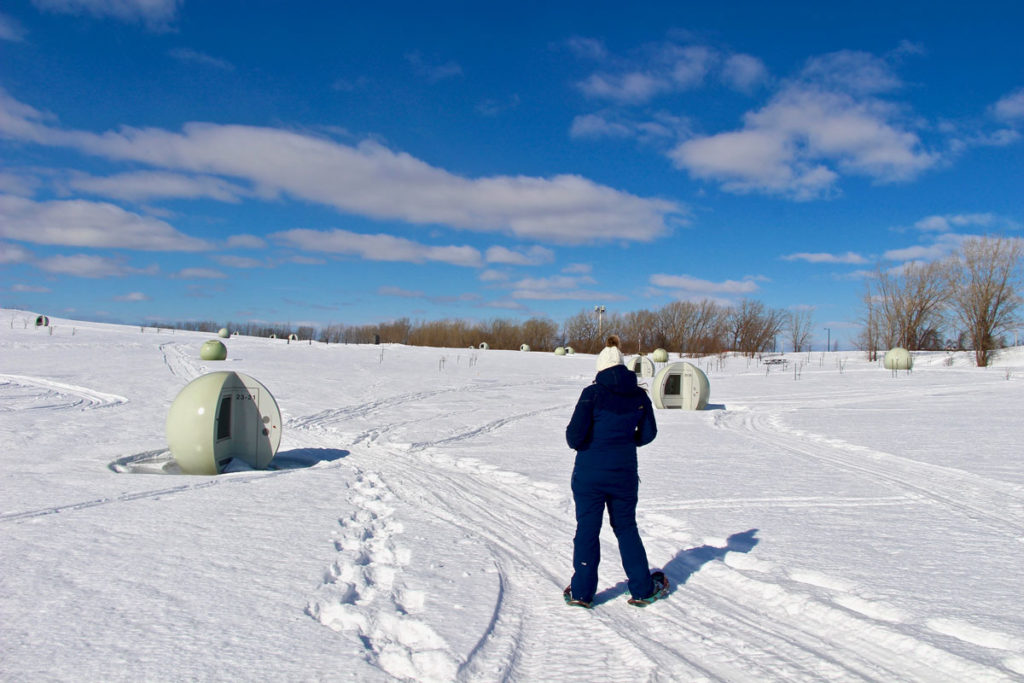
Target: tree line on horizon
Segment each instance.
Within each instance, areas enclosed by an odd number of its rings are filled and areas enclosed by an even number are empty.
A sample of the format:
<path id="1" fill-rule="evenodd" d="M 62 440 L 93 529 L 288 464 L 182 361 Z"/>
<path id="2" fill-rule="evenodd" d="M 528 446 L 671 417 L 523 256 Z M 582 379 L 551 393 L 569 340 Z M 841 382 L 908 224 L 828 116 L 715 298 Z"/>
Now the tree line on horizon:
<path id="1" fill-rule="evenodd" d="M 248 322 L 185 321 L 172 324 L 173 328 L 215 333 L 225 327 L 233 334 L 285 338 L 294 333 L 300 340 L 360 344 L 389 343 L 446 348 L 479 348 L 482 343 L 493 349 L 518 350 L 525 344 L 535 351 L 551 351 L 558 347 L 570 346 L 581 353 L 597 353 L 604 347 L 606 338 L 613 334 L 619 336 L 623 353 L 647 353 L 659 348 L 685 355 L 699 356 L 734 351 L 750 355 L 776 349 L 780 334 L 786 333 L 786 340 L 794 351 L 808 350 L 813 321 L 810 309 L 789 312 L 768 307 L 760 301 L 746 299 L 731 307 L 706 299 L 698 302 L 675 301 L 659 309 L 609 313 L 600 317 L 585 310 L 571 317 L 560 326 L 550 318 L 534 317 L 524 321 L 501 318 L 476 322 L 459 319 L 414 322 L 404 318 L 384 323 L 360 325 L 331 324 L 322 328 Z"/>
<path id="2" fill-rule="evenodd" d="M 708 299 L 698 301 L 674 301 L 656 310 L 598 313 L 584 309 L 560 325 L 547 317 L 534 317 L 524 321 L 501 318 L 484 321 L 449 319 L 415 322 L 406 317 L 384 323 L 359 325 L 331 324 L 321 328 L 274 323 L 193 321 L 176 323 L 171 327 L 215 333 L 223 327 L 241 335 L 285 338 L 294 333 L 300 340 L 356 344 L 391 343 L 446 348 L 478 348 L 482 343 L 493 349 L 517 350 L 524 344 L 537 352 L 568 346 L 582 353 L 599 353 L 609 335 L 618 335 L 624 354 L 647 353 L 659 348 L 684 356 L 700 356 L 736 352 L 749 356 L 772 351 L 809 351 L 814 311 L 811 307 L 789 310 L 771 308 L 758 300 L 744 299 L 730 306 Z M 1020 321 L 1017 314 L 1022 304 L 1024 241 L 1015 238 L 983 237 L 965 239 L 958 250 L 946 260 L 909 263 L 895 269 L 878 268 L 864 279 L 862 329 L 853 343 L 875 361 L 880 353 L 897 346 L 911 350 L 974 350 L 977 366 L 987 366 L 992 351 L 1007 345 L 1004 336 Z"/>

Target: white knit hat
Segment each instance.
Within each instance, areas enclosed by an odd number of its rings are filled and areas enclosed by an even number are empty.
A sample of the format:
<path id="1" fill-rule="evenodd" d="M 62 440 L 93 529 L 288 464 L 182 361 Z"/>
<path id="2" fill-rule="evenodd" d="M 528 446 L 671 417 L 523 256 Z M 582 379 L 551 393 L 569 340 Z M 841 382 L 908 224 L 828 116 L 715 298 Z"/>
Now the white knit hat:
<path id="1" fill-rule="evenodd" d="M 614 366 L 624 364 L 623 356 L 620 350 L 614 346 L 606 346 L 598 356 L 596 362 L 596 368 L 598 372 Z"/>

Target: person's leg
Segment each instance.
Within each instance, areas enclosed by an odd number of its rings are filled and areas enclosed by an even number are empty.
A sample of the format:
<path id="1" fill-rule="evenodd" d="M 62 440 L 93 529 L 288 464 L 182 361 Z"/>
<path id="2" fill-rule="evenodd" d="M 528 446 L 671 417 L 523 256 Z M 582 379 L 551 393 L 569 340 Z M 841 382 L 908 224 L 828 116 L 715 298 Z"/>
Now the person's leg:
<path id="1" fill-rule="evenodd" d="M 631 596 L 635 598 L 647 598 L 654 592 L 654 585 L 650 573 L 647 556 L 635 520 L 635 512 L 638 500 L 638 479 L 617 484 L 608 500 L 610 522 L 617 537 L 622 564 L 628 578 L 628 585 Z"/>
<path id="2" fill-rule="evenodd" d="M 586 602 L 592 602 L 596 593 L 598 580 L 598 567 L 600 559 L 600 545 L 599 536 L 604 514 L 605 496 L 597 487 L 574 476 L 572 482 L 572 489 L 574 497 L 577 525 L 574 541 L 573 566 L 574 572 L 571 583 L 571 593 L 574 598 Z"/>

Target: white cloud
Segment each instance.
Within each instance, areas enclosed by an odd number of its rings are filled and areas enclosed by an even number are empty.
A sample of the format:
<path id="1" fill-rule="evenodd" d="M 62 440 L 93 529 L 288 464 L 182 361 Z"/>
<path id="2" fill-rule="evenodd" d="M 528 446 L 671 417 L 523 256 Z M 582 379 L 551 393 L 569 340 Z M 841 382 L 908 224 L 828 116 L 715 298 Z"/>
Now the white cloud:
<path id="1" fill-rule="evenodd" d="M 483 263 L 479 250 L 466 246 L 432 246 L 385 234 L 366 235 L 338 229 L 326 232 L 304 229 L 296 229 L 272 234 L 270 238 L 290 247 L 313 251 L 354 255 L 369 260 L 420 263 L 430 261 L 447 263 L 460 266 L 479 267 Z"/>
<path id="2" fill-rule="evenodd" d="M 483 282 L 503 282 L 508 280 L 509 276 L 504 272 L 492 269 L 486 269 L 479 274 L 478 279 Z"/>
<path id="3" fill-rule="evenodd" d="M 810 61 L 799 79 L 790 82 L 761 109 L 747 113 L 740 130 L 693 138 L 678 145 L 669 155 L 678 167 L 688 170 L 694 177 L 722 182 L 725 191 L 777 194 L 803 200 L 830 195 L 841 172 L 866 176 L 880 182 L 908 181 L 938 163 L 939 155 L 925 150 L 919 136 L 901 121 L 901 108 L 869 95 L 897 88 L 900 82 L 885 69 L 881 60 L 859 53 L 837 53 Z"/>
<path id="4" fill-rule="evenodd" d="M 40 268 L 48 272 L 79 277 L 95 279 L 109 277 L 119 277 L 138 274 L 153 274 L 157 272 L 155 268 L 139 269 L 128 266 L 121 260 L 98 256 L 81 254 L 70 256 L 59 255 L 42 260 L 35 264 Z"/>
<path id="5" fill-rule="evenodd" d="M 408 298 L 424 298 L 426 294 L 422 291 L 414 290 L 408 290 L 395 286 L 383 286 L 377 289 L 377 293 L 381 295 Z"/>
<path id="6" fill-rule="evenodd" d="M 575 138 L 624 138 L 631 137 L 634 133 L 634 129 L 620 122 L 612 121 L 600 114 L 588 114 L 575 116 L 570 127 L 570 137 Z"/>
<path id="7" fill-rule="evenodd" d="M 1024 121 L 1024 88 L 1020 88 L 1002 97 L 993 106 L 993 114 L 999 119 L 1012 122 Z"/>
<path id="8" fill-rule="evenodd" d="M 593 269 L 591 264 L 575 263 L 573 264 L 569 264 L 561 270 L 562 272 L 568 274 L 590 274 Z"/>
<path id="9" fill-rule="evenodd" d="M 169 56 L 181 62 L 197 64 L 226 71 L 230 71 L 234 70 L 234 66 L 225 60 L 188 48 L 175 48 L 168 51 Z"/>
<path id="10" fill-rule="evenodd" d="M 984 227 L 989 226 L 996 222 L 997 218 L 993 213 L 978 213 L 976 214 L 953 214 L 928 216 L 917 221 L 913 226 L 919 230 L 929 232 L 947 232 L 956 227 L 966 227 L 975 226 Z"/>
<path id="11" fill-rule="evenodd" d="M 245 257 L 230 255 L 218 255 L 213 258 L 221 265 L 228 267 L 245 269 L 258 268 L 268 268 L 273 266 L 270 263 L 256 259 Z"/>
<path id="12" fill-rule="evenodd" d="M 623 115 L 622 111 L 606 110 L 601 112 L 575 116 L 570 127 L 570 137 L 577 139 L 618 138 L 635 138 L 644 143 L 653 143 L 681 138 L 690 134 L 691 127 L 688 119 L 660 112 L 645 120 L 632 120 Z"/>
<path id="13" fill-rule="evenodd" d="M 216 177 L 200 175 L 190 176 L 176 173 L 145 171 L 138 171 L 102 177 L 83 175 L 77 175 L 69 181 L 70 187 L 83 192 L 128 201 L 142 201 L 166 198 L 197 199 L 208 198 L 230 203 L 239 203 L 240 197 L 253 194 L 241 187 Z"/>
<path id="14" fill-rule="evenodd" d="M 587 96 L 602 99 L 607 99 L 623 103 L 643 103 L 664 92 L 671 90 L 671 83 L 667 78 L 654 74 L 642 72 L 632 72 L 619 74 L 594 73 L 578 84 L 579 89 Z"/>
<path id="15" fill-rule="evenodd" d="M 38 202 L 8 195 L 0 195 L 0 237 L 33 243 L 85 247 L 98 247 L 158 251 L 196 251 L 209 249 L 210 245 L 205 241 L 187 236 L 161 220 L 128 212 L 112 204 L 78 200 Z"/>
<path id="16" fill-rule="evenodd" d="M 429 61 L 425 59 L 421 53 L 416 50 L 405 55 L 407 61 L 412 65 L 415 72 L 430 82 L 435 83 L 453 77 L 461 76 L 463 72 L 462 67 L 454 61 L 450 61 L 442 63 L 434 61 Z"/>
<path id="17" fill-rule="evenodd" d="M 488 263 L 498 263 L 510 265 L 529 266 L 534 266 L 552 262 L 555 256 L 553 251 L 545 247 L 533 246 L 527 249 L 514 250 L 499 246 L 494 246 L 486 250 L 485 259 Z"/>
<path id="18" fill-rule="evenodd" d="M 725 59 L 722 69 L 722 80 L 730 87 L 741 92 L 750 93 L 767 83 L 769 79 L 768 69 L 760 59 L 746 54 L 733 54 Z"/>
<path id="19" fill-rule="evenodd" d="M 261 249 L 266 247 L 266 241 L 258 236 L 246 234 L 231 235 L 226 242 L 227 248 L 240 248 Z"/>
<path id="20" fill-rule="evenodd" d="M 7 15 L 0 13 L 0 40 L 4 40 L 12 42 L 23 42 L 27 33 L 23 26 L 15 19 Z"/>
<path id="21" fill-rule="evenodd" d="M 15 284 L 9 289 L 13 292 L 34 293 L 50 293 L 52 290 L 46 287 L 34 285 L 27 285 L 18 283 L 20 284 Z"/>
<path id="22" fill-rule="evenodd" d="M 637 197 L 571 174 L 545 178 L 522 176 L 495 176 L 473 179 L 459 176 L 373 142 L 350 146 L 309 135 L 265 127 L 191 123 L 180 134 L 155 128 L 141 129 L 127 127 L 101 134 L 50 127 L 45 114 L 18 102 L 0 91 L 0 136 L 47 145 L 68 147 L 111 160 L 141 163 L 172 170 L 228 176 L 247 180 L 264 192 L 283 192 L 297 198 L 331 206 L 339 210 L 379 219 L 396 219 L 419 224 L 439 224 L 476 231 L 509 233 L 523 239 L 568 244 L 620 239 L 648 241 L 667 232 L 670 221 L 678 220 L 685 208 L 673 201 Z"/>
<path id="23" fill-rule="evenodd" d="M 302 255 L 293 255 L 286 260 L 291 263 L 295 263 L 305 265 L 323 265 L 327 262 L 324 258 L 313 257 Z"/>
<path id="24" fill-rule="evenodd" d="M 226 274 L 218 270 L 206 268 L 184 268 L 172 277 L 179 279 L 223 279 L 228 278 Z"/>
<path id="25" fill-rule="evenodd" d="M 854 252 L 847 252 L 843 254 L 819 253 L 809 253 L 803 252 L 783 256 L 782 259 L 789 261 L 805 261 L 811 263 L 855 264 L 861 264 L 869 262 L 866 258 Z"/>
<path id="26" fill-rule="evenodd" d="M 22 175 L 0 171 L 0 193 L 11 194 L 25 196 L 31 196 L 34 192 L 39 184 L 36 178 L 29 175 Z"/>
<path id="27" fill-rule="evenodd" d="M 185 0 L 31 0 L 40 9 L 61 13 L 79 15 L 87 14 L 99 17 L 110 17 L 130 23 L 140 22 L 153 30 L 167 30 L 175 18 L 178 10 Z"/>
<path id="28" fill-rule="evenodd" d="M 599 61 L 605 59 L 608 55 L 607 50 L 602 41 L 590 38 L 577 36 L 569 39 L 565 43 L 568 47 L 577 57 L 595 60 Z"/>
<path id="29" fill-rule="evenodd" d="M 31 256 L 31 252 L 18 245 L 0 242 L 0 264 L 9 264 L 26 262 L 30 260 Z"/>
<path id="30" fill-rule="evenodd" d="M 718 294 L 733 295 L 753 293 L 758 290 L 758 286 L 754 279 L 745 279 L 740 281 L 728 280 L 717 282 L 702 279 L 687 275 L 654 274 L 649 277 L 650 284 L 656 287 L 694 294 L 704 294 L 709 295 Z"/>
<path id="31" fill-rule="evenodd" d="M 598 291 L 585 287 L 597 283 L 591 276 L 553 276 L 540 278 L 525 278 L 511 284 L 510 298 L 514 300 L 591 300 L 598 299 L 606 301 L 619 300 L 624 298 L 621 294 Z"/>
<path id="32" fill-rule="evenodd" d="M 149 301 L 150 297 L 141 292 L 132 292 L 127 294 L 113 297 L 115 301 L 124 302 L 140 302 Z"/>
<path id="33" fill-rule="evenodd" d="M 627 64 L 615 72 L 602 71 L 594 73 L 576 84 L 579 90 L 589 97 L 608 100 L 625 104 L 642 104 L 663 93 L 691 90 L 701 85 L 717 57 L 717 52 L 702 46 L 681 46 L 673 44 L 663 44 L 644 50 L 643 65 Z"/>
<path id="34" fill-rule="evenodd" d="M 932 261 L 947 257 L 959 247 L 963 240 L 970 236 L 951 233 L 945 233 L 937 236 L 933 244 L 917 245 L 904 248 L 888 250 L 882 255 L 885 259 L 895 261 Z"/>
<path id="35" fill-rule="evenodd" d="M 802 80 L 821 85 L 827 88 L 857 95 L 871 95 L 894 91 L 902 87 L 902 81 L 892 70 L 886 61 L 869 53 L 858 51 L 844 50 L 809 58 L 800 75 Z"/>
<path id="36" fill-rule="evenodd" d="M 490 117 L 497 116 L 508 110 L 518 107 L 521 98 L 516 94 L 510 96 L 501 100 L 490 98 L 484 100 L 477 104 L 476 111 L 482 115 Z"/>

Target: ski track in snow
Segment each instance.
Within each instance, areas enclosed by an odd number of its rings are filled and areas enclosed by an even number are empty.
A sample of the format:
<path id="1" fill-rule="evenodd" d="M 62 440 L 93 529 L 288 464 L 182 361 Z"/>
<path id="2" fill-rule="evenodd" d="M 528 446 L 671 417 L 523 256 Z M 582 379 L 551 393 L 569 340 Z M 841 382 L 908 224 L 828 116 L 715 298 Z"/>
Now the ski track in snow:
<path id="1" fill-rule="evenodd" d="M 159 347 L 165 364 L 172 375 L 183 379 L 187 383 L 203 374 L 203 366 L 194 360 L 193 356 L 195 352 L 194 345 L 180 342 L 164 342 Z"/>
<path id="2" fill-rule="evenodd" d="M 997 526 L 1017 536 L 1024 532 L 1024 492 L 1020 487 L 956 469 L 925 463 L 813 433 L 788 427 L 778 412 L 763 413 L 751 411 L 725 411 L 715 415 L 715 426 L 740 431 L 772 447 L 783 449 L 794 454 L 877 480 L 917 500 L 928 500 L 975 519 L 982 518 L 989 524 Z"/>
<path id="3" fill-rule="evenodd" d="M 552 528 L 573 528 L 573 511 L 567 493 L 522 475 L 445 453 L 445 447 L 467 442 L 548 410 L 536 409 L 485 422 L 437 440 L 391 444 L 384 438 L 395 423 L 355 433 L 356 455 L 366 464 L 353 485 L 358 512 L 340 521 L 343 531 L 337 561 L 325 572 L 325 580 L 306 608 L 309 615 L 337 631 L 359 633 L 369 660 L 393 676 L 421 680 L 589 680 L 597 670 L 603 680 L 871 680 L 1012 680 L 1005 673 L 924 642 L 900 629 L 915 618 L 896 607 L 858 595 L 858 586 L 843 579 L 797 568 L 782 570 L 718 539 L 713 563 L 690 556 L 668 576 L 677 583 L 671 598 L 643 611 L 625 605 L 621 584 L 591 612 L 564 608 L 559 595 L 571 568 L 571 547 L 552 547 L 546 542 Z M 458 653 L 413 611 L 424 597 L 405 594 L 400 570 L 413 559 L 403 553 L 391 502 L 401 503 L 477 539 L 490 556 L 497 571 L 494 615 L 469 653 Z M 902 495 L 865 499 L 790 498 L 738 502 L 792 507 L 898 505 L 924 497 L 1001 523 L 1016 524 L 1016 518 L 988 505 L 964 505 L 964 482 L 981 484 L 973 475 L 888 457 L 865 458 L 865 449 L 785 428 L 777 415 L 759 416 L 743 412 L 716 414 L 717 426 L 892 483 Z M 980 646 L 1008 651 L 1004 664 L 1011 672 L 1021 665 L 1024 646 L 1016 639 L 956 621 L 932 620 L 925 628 Z M 408 394 L 365 406 L 323 412 L 291 424 L 319 440 L 333 437 L 324 425 L 356 417 L 369 420 L 396 402 L 435 397 L 449 390 Z M 618 641 L 619 645 L 594 655 L 593 666 L 586 671 L 560 666 L 557 650 L 588 651 L 592 642 Z M 670 517 L 658 518 L 663 527 L 650 545 L 686 534 Z M 924 481 L 934 484 L 924 488 L 913 483 L 913 464 L 926 469 Z M 603 549 L 609 561 L 618 554 L 614 546 Z M 996 489 L 1010 495 L 1009 487 L 985 480 Z M 522 558 L 548 558 L 544 564 L 530 564 Z"/>
<path id="4" fill-rule="evenodd" d="M 10 411 L 37 409 L 74 409 L 87 410 L 110 407 L 127 403 L 128 399 L 122 396 L 97 391 L 87 388 L 38 377 L 6 374 L 0 374 L 0 390 L 6 395 L 1 410 Z"/>
<path id="5" fill-rule="evenodd" d="M 186 480 L 198 479 L 200 480 L 178 485 L 128 493 L 112 497 L 106 497 L 16 512 L 4 513 L 0 514 L 0 523 L 83 510 L 99 506 L 124 503 L 145 499 L 157 498 L 199 490 L 214 486 L 236 485 L 250 483 L 257 480 L 279 476 L 300 471 L 296 469 L 257 471 L 212 477 L 196 477 L 179 475 Z M 112 468 L 120 461 L 150 458 L 166 453 L 163 448 L 120 459 L 112 464 Z"/>

